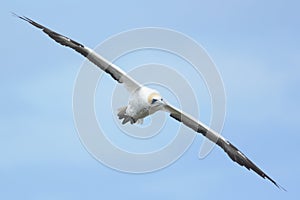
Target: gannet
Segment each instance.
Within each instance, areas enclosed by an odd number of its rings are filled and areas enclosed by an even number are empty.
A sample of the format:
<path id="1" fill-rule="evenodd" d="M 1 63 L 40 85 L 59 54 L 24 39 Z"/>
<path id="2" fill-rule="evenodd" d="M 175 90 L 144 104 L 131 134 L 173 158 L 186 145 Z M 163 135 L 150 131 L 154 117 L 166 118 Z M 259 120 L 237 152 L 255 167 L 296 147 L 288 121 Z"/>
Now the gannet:
<path id="1" fill-rule="evenodd" d="M 280 189 L 286 190 L 258 167 L 237 148 L 221 135 L 207 126 L 203 123 L 181 110 L 173 106 L 163 99 L 158 91 L 142 85 L 127 74 L 120 68 L 104 58 L 91 49 L 42 25 L 24 16 L 20 16 L 12 13 L 17 17 L 40 29 L 51 38 L 58 43 L 71 48 L 85 57 L 91 62 L 108 74 L 119 83 L 124 85 L 130 94 L 128 105 L 119 109 L 118 114 L 118 119 L 123 120 L 121 124 L 131 123 L 129 124 L 142 123 L 144 118 L 158 111 L 163 111 L 169 113 L 170 117 L 182 123 L 196 132 L 201 134 L 222 148 L 233 161 L 246 168 L 255 172 L 264 179 L 267 179 Z"/>

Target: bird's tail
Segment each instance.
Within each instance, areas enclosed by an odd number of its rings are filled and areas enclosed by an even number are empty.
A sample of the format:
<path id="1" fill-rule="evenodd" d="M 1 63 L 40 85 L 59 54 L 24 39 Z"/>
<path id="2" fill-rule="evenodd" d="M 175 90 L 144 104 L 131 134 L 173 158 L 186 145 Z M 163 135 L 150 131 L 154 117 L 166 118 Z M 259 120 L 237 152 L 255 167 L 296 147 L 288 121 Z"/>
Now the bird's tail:
<path id="1" fill-rule="evenodd" d="M 126 113 L 127 106 L 125 106 L 118 109 L 118 114 L 117 114 L 119 119 L 122 120 L 123 118 L 122 124 L 126 124 L 127 122 L 131 122 L 129 123 L 133 124 L 137 121 L 135 119 L 130 116 L 129 117 Z"/>

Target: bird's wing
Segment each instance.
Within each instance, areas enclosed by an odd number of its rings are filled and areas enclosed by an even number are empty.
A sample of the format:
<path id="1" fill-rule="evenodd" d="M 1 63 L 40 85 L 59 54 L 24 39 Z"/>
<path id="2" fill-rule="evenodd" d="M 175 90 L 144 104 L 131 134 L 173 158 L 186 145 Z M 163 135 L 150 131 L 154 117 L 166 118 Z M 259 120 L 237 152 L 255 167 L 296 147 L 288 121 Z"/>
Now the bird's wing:
<path id="1" fill-rule="evenodd" d="M 249 170 L 251 169 L 263 178 L 267 178 L 268 179 L 276 186 L 281 189 L 286 190 L 278 184 L 258 167 L 248 158 L 238 149 L 227 140 L 219 134 L 191 116 L 185 113 L 173 106 L 167 103 L 165 103 L 164 110 L 170 113 L 170 116 L 176 120 L 183 123 L 183 124 L 206 137 L 210 140 L 215 143 L 223 149 L 233 161 L 238 163 L 240 165 L 245 167 Z"/>
<path id="2" fill-rule="evenodd" d="M 13 14 L 17 17 L 23 20 L 40 29 L 45 33 L 51 38 L 61 45 L 69 47 L 81 54 L 101 69 L 112 76 L 112 78 L 119 82 L 120 83 L 124 83 L 124 84 L 126 88 L 129 92 L 133 92 L 137 89 L 141 87 L 142 86 L 121 69 L 101 56 L 91 49 L 71 39 L 56 32 L 55 32 L 48 28 L 24 16 L 19 16 L 15 14 Z"/>

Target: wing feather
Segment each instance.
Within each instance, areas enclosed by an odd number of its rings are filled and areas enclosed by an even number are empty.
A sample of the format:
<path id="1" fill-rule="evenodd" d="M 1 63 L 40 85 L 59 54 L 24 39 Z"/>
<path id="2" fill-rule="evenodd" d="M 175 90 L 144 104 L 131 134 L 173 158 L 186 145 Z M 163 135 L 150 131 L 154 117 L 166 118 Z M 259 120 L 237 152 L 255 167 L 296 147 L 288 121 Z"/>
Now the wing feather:
<path id="1" fill-rule="evenodd" d="M 272 182 L 275 186 L 281 189 L 286 190 L 282 187 L 271 178 L 265 173 L 248 158 L 237 148 L 233 145 L 227 140 L 219 134 L 191 116 L 185 113 L 173 106 L 167 103 L 166 103 L 165 107 L 165 111 L 169 112 L 171 117 L 182 123 L 188 127 L 208 138 L 210 140 L 215 143 L 224 150 L 231 159 L 232 160 L 242 166 L 243 166 L 249 170 L 253 170 L 255 172 L 260 176 L 265 179 L 266 178 Z"/>
<path id="2" fill-rule="evenodd" d="M 71 48 L 85 57 L 101 69 L 110 75 L 114 79 L 120 83 L 124 83 L 124 84 L 126 88 L 129 92 L 132 92 L 141 87 L 141 86 L 138 82 L 133 79 L 128 75 L 124 71 L 101 56 L 94 51 L 87 47 L 77 42 L 50 29 L 24 16 L 20 16 L 13 13 L 15 16 L 23 20 L 40 29 L 45 33 L 51 38 L 61 45 L 66 46 Z"/>

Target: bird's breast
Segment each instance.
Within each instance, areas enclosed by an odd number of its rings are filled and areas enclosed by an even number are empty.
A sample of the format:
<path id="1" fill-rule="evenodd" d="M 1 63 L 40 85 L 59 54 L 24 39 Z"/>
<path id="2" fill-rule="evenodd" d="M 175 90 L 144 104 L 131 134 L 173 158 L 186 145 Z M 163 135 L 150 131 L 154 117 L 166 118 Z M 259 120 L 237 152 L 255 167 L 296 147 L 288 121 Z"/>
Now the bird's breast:
<path id="1" fill-rule="evenodd" d="M 149 109 L 150 111 L 150 105 L 148 101 L 148 97 L 150 92 L 152 92 L 151 89 L 150 89 L 143 87 L 132 93 L 132 94 L 129 100 L 129 101 L 126 113 L 130 116 L 136 119 L 144 118 L 150 114 Z"/>

